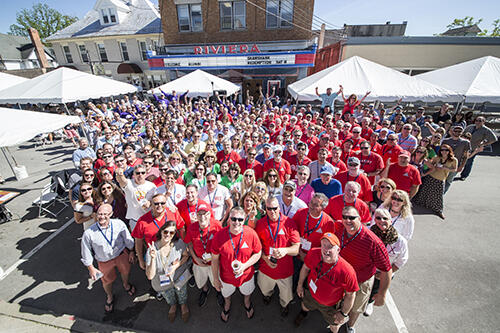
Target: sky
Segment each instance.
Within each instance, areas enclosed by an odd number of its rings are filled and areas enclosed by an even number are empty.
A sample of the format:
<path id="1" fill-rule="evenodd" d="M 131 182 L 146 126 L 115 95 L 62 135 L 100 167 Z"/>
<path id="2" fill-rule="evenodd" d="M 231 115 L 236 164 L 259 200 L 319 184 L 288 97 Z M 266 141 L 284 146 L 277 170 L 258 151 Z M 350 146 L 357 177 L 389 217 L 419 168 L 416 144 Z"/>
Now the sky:
<path id="1" fill-rule="evenodd" d="M 328 22 L 327 28 L 341 27 L 344 23 L 349 24 L 383 24 L 388 21 L 392 23 L 401 23 L 407 20 L 406 36 L 429 36 L 446 31 L 446 26 L 456 18 L 463 18 L 467 16 L 484 19 L 479 28 L 491 30 L 491 23 L 496 19 L 500 18 L 500 0 L 492 0 L 461 1 L 453 0 L 380 0 L 376 1 L 370 0 L 315 0 L 315 15 L 320 18 L 314 20 L 315 25 L 323 20 Z M 39 0 L 64 14 L 81 17 L 92 8 L 97 0 Z M 2 9 L 0 13 L 0 33 L 7 33 L 11 24 L 15 23 L 16 12 L 24 8 L 29 8 L 38 1 L 32 0 L 2 0 Z M 152 2 L 157 4 L 157 0 Z"/>

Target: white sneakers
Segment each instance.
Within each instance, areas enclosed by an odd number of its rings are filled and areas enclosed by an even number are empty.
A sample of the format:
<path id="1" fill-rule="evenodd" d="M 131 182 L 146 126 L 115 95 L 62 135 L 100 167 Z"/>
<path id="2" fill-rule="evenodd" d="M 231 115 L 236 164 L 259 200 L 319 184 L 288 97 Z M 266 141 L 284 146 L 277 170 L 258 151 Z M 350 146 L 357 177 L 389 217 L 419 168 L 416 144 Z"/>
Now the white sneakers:
<path id="1" fill-rule="evenodd" d="M 369 316 L 373 313 L 374 307 L 374 306 L 373 302 L 370 302 L 366 307 L 365 311 L 364 312 L 364 316 Z"/>

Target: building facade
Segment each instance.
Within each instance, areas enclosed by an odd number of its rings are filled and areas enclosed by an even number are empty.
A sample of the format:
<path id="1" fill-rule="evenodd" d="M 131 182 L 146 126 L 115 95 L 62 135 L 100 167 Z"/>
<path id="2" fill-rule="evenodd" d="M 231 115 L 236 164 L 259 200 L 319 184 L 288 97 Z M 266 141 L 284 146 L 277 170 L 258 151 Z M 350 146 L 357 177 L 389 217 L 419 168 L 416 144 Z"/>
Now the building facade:
<path id="1" fill-rule="evenodd" d="M 0 70 L 5 71 L 22 71 L 40 68 L 40 64 L 36 55 L 34 46 L 29 37 L 8 35 L 0 33 Z M 51 54 L 49 49 L 45 49 L 45 54 L 50 67 L 57 67 L 58 65 L 53 54 Z"/>
<path id="2" fill-rule="evenodd" d="M 148 52 L 154 53 L 156 49 L 163 45 L 163 39 L 161 23 L 159 12 L 149 0 L 98 0 L 92 9 L 82 19 L 50 36 L 47 40 L 52 44 L 52 48 L 60 65 L 99 75 L 106 75 L 114 79 L 135 84 L 144 88 L 149 88 L 167 82 L 167 77 L 165 73 L 149 70 L 147 59 Z"/>
<path id="3" fill-rule="evenodd" d="M 170 70 L 172 80 L 195 69 L 202 69 L 242 85 L 243 92 L 249 91 L 251 95 L 257 96 L 260 88 L 266 93 L 275 87 L 277 93 L 284 95 L 286 85 L 307 75 L 307 67 L 314 65 L 315 41 L 311 30 L 314 4 L 314 0 L 220 0 L 216 1 L 202 0 L 159 0 L 164 34 L 165 45 L 157 55 L 150 56 L 149 65 L 152 70 L 163 71 Z"/>

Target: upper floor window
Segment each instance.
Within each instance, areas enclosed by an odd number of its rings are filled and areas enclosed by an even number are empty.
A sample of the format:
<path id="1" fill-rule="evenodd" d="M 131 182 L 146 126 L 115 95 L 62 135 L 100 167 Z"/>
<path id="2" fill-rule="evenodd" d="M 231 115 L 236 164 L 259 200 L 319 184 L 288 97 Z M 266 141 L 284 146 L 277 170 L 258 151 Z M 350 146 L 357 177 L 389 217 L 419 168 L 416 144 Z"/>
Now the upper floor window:
<path id="1" fill-rule="evenodd" d="M 99 43 L 97 44 L 98 54 L 99 52 L 101 62 L 108 62 L 108 59 L 106 51 L 105 46 L 104 44 Z"/>
<path id="2" fill-rule="evenodd" d="M 221 30 L 229 30 L 246 29 L 246 10 L 244 1 L 225 1 L 220 3 L 220 18 Z"/>
<path id="3" fill-rule="evenodd" d="M 177 10 L 179 29 L 180 32 L 197 32 L 203 30 L 202 21 L 201 4 L 187 4 L 185 5 L 177 5 Z"/>
<path id="4" fill-rule="evenodd" d="M 293 14 L 294 0 L 267 0 L 266 9 L 266 28 L 284 28 L 292 26 L 293 18 Z"/>
<path id="5" fill-rule="evenodd" d="M 73 63 L 73 61 L 69 46 L 63 46 L 63 49 L 67 64 L 68 63 Z"/>
<path id="6" fill-rule="evenodd" d="M 78 45 L 82 61 L 83 62 L 89 62 L 89 58 L 88 53 L 86 49 L 85 45 Z"/>
<path id="7" fill-rule="evenodd" d="M 148 60 L 147 59 L 147 45 L 145 41 L 139 41 L 139 47 L 141 55 L 141 59 L 144 61 Z"/>
<path id="8" fill-rule="evenodd" d="M 112 8 L 103 8 L 105 9 L 101 9 L 101 15 L 102 23 L 105 24 L 110 24 L 115 23 L 117 22 L 117 18 L 116 11 Z"/>

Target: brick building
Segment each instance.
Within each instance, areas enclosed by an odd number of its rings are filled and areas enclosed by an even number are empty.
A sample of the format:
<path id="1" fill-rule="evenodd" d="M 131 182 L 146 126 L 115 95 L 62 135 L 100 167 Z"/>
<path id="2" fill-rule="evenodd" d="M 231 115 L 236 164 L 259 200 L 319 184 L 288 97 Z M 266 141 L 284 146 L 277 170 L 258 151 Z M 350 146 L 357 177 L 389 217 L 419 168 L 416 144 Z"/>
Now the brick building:
<path id="1" fill-rule="evenodd" d="M 202 69 L 242 85 L 244 91 L 248 90 L 255 96 L 260 85 L 266 93 L 274 85 L 283 96 L 287 84 L 307 76 L 307 68 L 314 64 L 315 45 L 311 28 L 313 16 L 314 0 L 211 0 L 159 0 L 165 46 L 157 54 L 149 57 L 149 65 L 152 70 L 169 70 L 171 80 L 195 69 Z"/>

